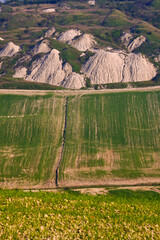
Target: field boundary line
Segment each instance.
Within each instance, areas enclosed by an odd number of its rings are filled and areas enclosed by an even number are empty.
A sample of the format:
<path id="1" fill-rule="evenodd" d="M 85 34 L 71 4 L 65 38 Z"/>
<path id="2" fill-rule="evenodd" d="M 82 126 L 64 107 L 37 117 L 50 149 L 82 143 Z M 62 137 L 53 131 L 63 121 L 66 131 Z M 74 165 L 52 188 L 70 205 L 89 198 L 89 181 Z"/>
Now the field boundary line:
<path id="1" fill-rule="evenodd" d="M 65 101 L 65 115 L 64 124 L 63 133 L 62 137 L 63 137 L 62 141 L 62 145 L 61 150 L 60 159 L 57 167 L 56 170 L 55 184 L 58 188 L 58 181 L 59 173 L 59 169 L 63 156 L 64 149 L 65 143 L 66 128 L 67 122 L 67 109 L 68 103 L 68 99 L 66 96 Z"/>
<path id="2" fill-rule="evenodd" d="M 110 89 L 92 90 L 94 89 L 87 90 L 89 89 L 83 90 L 69 90 L 71 89 L 63 90 L 26 90 L 4 89 L 0 89 L 0 95 L 5 95 L 3 94 L 12 95 L 18 95 L 33 96 L 38 95 L 42 96 L 48 94 L 48 93 L 61 95 L 66 96 L 81 94 L 81 95 L 96 94 L 114 93 L 125 92 L 143 92 L 160 91 L 160 86 L 152 86 L 154 87 L 150 87 L 132 88 L 127 88 L 121 89 L 123 88 L 117 89 Z"/>

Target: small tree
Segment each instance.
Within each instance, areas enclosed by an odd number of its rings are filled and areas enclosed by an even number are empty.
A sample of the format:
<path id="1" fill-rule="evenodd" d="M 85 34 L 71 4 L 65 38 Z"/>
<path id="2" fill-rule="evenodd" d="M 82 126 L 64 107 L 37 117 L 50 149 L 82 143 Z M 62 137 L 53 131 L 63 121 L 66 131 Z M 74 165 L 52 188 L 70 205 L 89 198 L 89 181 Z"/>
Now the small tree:
<path id="1" fill-rule="evenodd" d="M 91 82 L 89 78 L 86 78 L 86 86 L 87 88 L 91 88 L 92 87 Z"/>
<path id="2" fill-rule="evenodd" d="M 98 90 L 99 88 L 98 84 L 95 84 L 94 87 L 95 90 Z"/>

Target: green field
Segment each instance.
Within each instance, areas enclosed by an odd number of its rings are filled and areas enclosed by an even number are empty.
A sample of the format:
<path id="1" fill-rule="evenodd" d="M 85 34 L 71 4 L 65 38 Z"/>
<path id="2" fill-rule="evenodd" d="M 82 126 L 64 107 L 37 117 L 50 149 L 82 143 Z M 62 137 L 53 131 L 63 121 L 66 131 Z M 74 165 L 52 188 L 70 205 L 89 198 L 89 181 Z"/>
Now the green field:
<path id="1" fill-rule="evenodd" d="M 119 190 L 109 191 L 109 193 L 105 195 L 99 195 L 95 196 L 89 195 L 84 195 L 70 191 L 66 191 L 62 193 L 42 192 L 32 193 L 34 192 L 10 191 L 4 191 L 0 190 L 0 237 L 2 240 L 11 239 L 64 239 L 108 239 L 112 240 L 145 239 L 153 239 L 158 240 L 160 235 L 160 225 L 159 210 L 160 194 L 155 192 L 144 191 Z"/>
<path id="2" fill-rule="evenodd" d="M 29 183 L 32 185 L 40 182 L 43 183 L 49 181 L 54 183 L 55 169 L 54 169 L 57 164 L 57 159 L 59 148 L 61 147 L 63 123 L 64 119 L 64 98 L 60 97 L 53 97 L 49 95 L 43 96 L 32 96 L 32 97 L 8 95 L 0 95 L 0 167 L 0 179 L 2 183 L 8 181 L 12 183 L 17 185 L 17 180 L 20 186 L 22 180 L 23 187 Z"/>
<path id="3" fill-rule="evenodd" d="M 128 183 L 129 181 L 148 182 L 156 182 L 160 175 L 160 91 L 152 92 L 134 92 L 80 95 L 67 96 L 67 109 L 65 113 L 66 96 L 62 94 L 41 96 L 30 96 L 0 95 L 0 187 L 20 187 L 24 188 L 37 187 L 45 187 L 50 188 L 55 187 L 55 178 L 56 170 L 61 159 L 59 170 L 58 181 L 59 186 L 89 185 L 110 184 L 121 183 L 122 180 Z M 66 119 L 66 126 L 64 131 L 65 117 Z M 64 149 L 63 146 L 63 135 L 64 137 Z"/>
<path id="4" fill-rule="evenodd" d="M 114 93 L 108 94 L 86 95 L 79 97 L 70 97 L 68 103 L 66 136 L 63 158 L 60 168 L 60 180 L 70 183 L 79 180 L 80 182 L 84 181 L 85 184 L 93 180 L 98 183 L 99 180 L 103 179 L 106 184 L 108 180 L 117 178 L 130 179 L 145 177 L 160 177 L 160 147 L 159 143 L 160 139 L 160 92 L 137 92 L 132 93 Z"/>

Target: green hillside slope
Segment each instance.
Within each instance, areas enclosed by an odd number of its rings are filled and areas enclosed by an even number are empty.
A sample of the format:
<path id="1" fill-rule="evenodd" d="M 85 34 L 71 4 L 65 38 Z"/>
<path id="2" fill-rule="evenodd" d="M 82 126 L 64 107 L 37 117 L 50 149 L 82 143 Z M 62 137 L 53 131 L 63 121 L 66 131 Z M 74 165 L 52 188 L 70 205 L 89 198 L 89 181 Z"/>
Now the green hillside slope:
<path id="1" fill-rule="evenodd" d="M 160 176 L 160 110 L 160 91 L 153 92 L 136 92 L 84 95 L 67 96 L 67 107 L 65 112 L 66 96 L 51 95 L 31 97 L 23 96 L 0 95 L 0 186 L 8 186 L 12 187 L 19 186 L 55 187 L 55 182 L 56 170 L 60 162 L 58 181 L 58 186 L 110 184 L 121 183 L 122 180 L 127 182 L 135 180 L 141 181 L 156 181 Z"/>
<path id="2" fill-rule="evenodd" d="M 38 84 L 35 82 L 26 82 L 23 74 L 21 79 L 15 79 L 13 76 L 19 67 L 27 67 L 27 76 L 30 72 L 33 61 L 41 58 L 45 53 L 40 53 L 33 56 L 32 50 L 37 43 L 44 38 L 46 33 L 51 27 L 55 27 L 55 32 L 49 37 L 46 38 L 50 48 L 60 50 L 60 56 L 64 62 L 68 62 L 72 66 L 72 70 L 77 73 L 81 73 L 82 67 L 93 53 L 90 51 L 85 51 L 86 55 L 80 55 L 83 53 L 72 46 L 58 41 L 58 37 L 67 30 L 72 29 L 78 29 L 83 33 L 92 34 L 97 43 L 94 47 L 98 48 L 119 49 L 128 52 L 128 45 L 137 38 L 143 35 L 146 40 L 143 44 L 137 46 L 133 51 L 135 53 L 140 53 L 145 56 L 153 63 L 157 70 L 157 77 L 160 73 L 160 63 L 159 59 L 160 53 L 160 21 L 159 0 L 127 1 L 121 0 L 96 0 L 96 4 L 92 6 L 85 0 L 78 1 L 76 0 L 69 0 L 65 1 L 59 0 L 9 0 L 4 4 L 0 3 L 0 40 L 0 50 L 4 48 L 9 41 L 21 47 L 21 51 L 10 58 L 8 57 L 0 57 L 0 88 L 27 89 L 52 89 L 56 87 L 42 84 Z M 159 78 L 158 81 L 152 81 L 141 83 L 144 86 L 159 85 Z M 124 33 L 130 33 L 133 37 L 127 42 L 123 42 Z M 50 8 L 54 8 L 56 12 L 46 13 L 45 11 Z M 103 86 L 97 84 L 97 88 L 103 88 Z M 85 87 L 92 87 L 87 82 Z M 112 88 L 116 88 L 118 85 L 112 85 Z M 39 78 L 38 82 L 42 82 Z M 85 41 L 83 44 L 86 45 Z M 48 83 L 46 78 L 46 83 Z"/>
<path id="3" fill-rule="evenodd" d="M 43 183 L 55 178 L 55 171 L 54 166 L 57 164 L 56 159 L 58 155 L 58 151 L 62 140 L 62 130 L 64 118 L 64 98 L 45 96 L 33 97 L 5 95 L 0 95 L 0 181 L 2 182 L 10 181 L 11 183 L 21 185 L 21 180 L 26 187 L 29 182 L 33 185 L 39 182 Z"/>
<path id="4" fill-rule="evenodd" d="M 160 149 L 159 145 L 160 137 L 159 133 L 160 129 L 159 123 L 160 121 L 160 92 L 136 93 L 119 93 L 89 96 L 85 95 L 80 98 L 70 98 L 68 105 L 66 137 L 63 159 L 60 170 L 62 182 L 73 183 L 77 181 L 83 182 L 86 184 L 92 181 L 96 182 L 112 180 L 119 178 L 122 179 L 132 179 L 144 177 L 160 177 Z"/>

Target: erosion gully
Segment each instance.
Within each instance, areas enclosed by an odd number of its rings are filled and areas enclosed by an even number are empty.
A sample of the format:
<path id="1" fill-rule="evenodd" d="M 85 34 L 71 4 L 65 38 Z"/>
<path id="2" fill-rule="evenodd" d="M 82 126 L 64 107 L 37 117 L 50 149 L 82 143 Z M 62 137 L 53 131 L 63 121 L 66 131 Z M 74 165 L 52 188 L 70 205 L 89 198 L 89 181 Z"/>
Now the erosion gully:
<path id="1" fill-rule="evenodd" d="M 66 96 L 65 109 L 65 118 L 63 132 L 62 149 L 61 147 L 61 151 L 60 158 L 58 165 L 56 169 L 56 172 L 55 183 L 58 188 L 58 181 L 59 173 L 59 169 L 63 156 L 64 149 L 65 143 L 66 128 L 67 122 L 67 109 L 68 99 Z"/>

